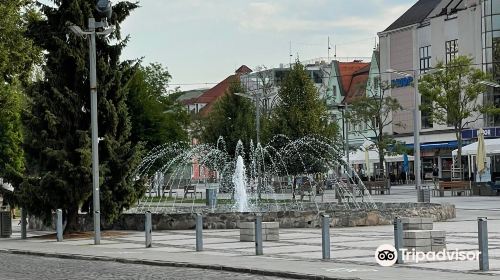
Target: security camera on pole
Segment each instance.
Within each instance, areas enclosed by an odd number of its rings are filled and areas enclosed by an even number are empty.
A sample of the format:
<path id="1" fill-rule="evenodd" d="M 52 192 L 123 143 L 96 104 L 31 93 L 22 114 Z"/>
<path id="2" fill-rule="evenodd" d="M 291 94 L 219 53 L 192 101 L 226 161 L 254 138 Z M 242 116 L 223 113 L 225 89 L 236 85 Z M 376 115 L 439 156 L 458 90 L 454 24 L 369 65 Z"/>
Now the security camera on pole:
<path id="1" fill-rule="evenodd" d="M 113 32 L 114 28 L 108 25 L 107 20 L 111 18 L 112 12 L 112 6 L 110 0 L 97 0 L 96 9 L 101 17 L 101 21 L 96 22 L 94 18 L 88 18 L 88 30 L 84 31 L 79 27 L 75 25 L 69 26 L 70 30 L 81 37 L 89 38 L 90 81 L 91 107 L 91 121 L 92 143 L 92 165 L 93 197 L 93 208 L 94 212 L 93 216 L 94 224 L 94 244 L 99 246 L 101 237 L 100 230 L 100 210 L 99 187 L 99 170 L 98 147 L 98 134 L 97 111 L 97 89 L 96 66 L 96 35 L 106 36 Z M 103 30 L 98 32 L 95 30 Z"/>

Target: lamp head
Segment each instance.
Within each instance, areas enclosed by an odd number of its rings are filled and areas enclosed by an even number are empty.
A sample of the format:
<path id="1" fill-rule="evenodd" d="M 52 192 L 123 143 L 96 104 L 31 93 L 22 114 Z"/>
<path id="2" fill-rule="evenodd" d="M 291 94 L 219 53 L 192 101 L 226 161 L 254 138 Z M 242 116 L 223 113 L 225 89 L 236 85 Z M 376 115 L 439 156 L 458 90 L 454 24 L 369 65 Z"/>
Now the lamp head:
<path id="1" fill-rule="evenodd" d="M 111 1 L 107 0 L 97 0 L 96 7 L 96 9 L 99 13 L 99 15 L 107 19 L 111 19 L 112 13 L 112 8 Z"/>

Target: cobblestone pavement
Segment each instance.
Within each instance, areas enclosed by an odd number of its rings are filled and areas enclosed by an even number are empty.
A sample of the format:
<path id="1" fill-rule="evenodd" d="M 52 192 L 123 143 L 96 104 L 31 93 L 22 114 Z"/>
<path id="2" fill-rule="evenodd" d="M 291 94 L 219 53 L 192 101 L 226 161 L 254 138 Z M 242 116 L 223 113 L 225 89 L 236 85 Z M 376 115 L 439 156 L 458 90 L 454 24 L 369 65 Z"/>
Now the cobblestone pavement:
<path id="1" fill-rule="evenodd" d="M 40 257 L 36 256 L 9 254 L 4 254 L 0 253 L 0 279 L 5 280 L 22 280 L 35 279 L 39 280 L 48 279 L 52 280 L 67 279 L 90 279 L 94 280 L 119 279 L 166 279 L 171 280 L 210 279 L 235 279 L 280 280 L 285 278 L 270 277 L 239 273 L 200 269 L 188 268 L 165 267 L 130 264 L 125 264 L 103 261 L 89 261 L 65 259 Z"/>

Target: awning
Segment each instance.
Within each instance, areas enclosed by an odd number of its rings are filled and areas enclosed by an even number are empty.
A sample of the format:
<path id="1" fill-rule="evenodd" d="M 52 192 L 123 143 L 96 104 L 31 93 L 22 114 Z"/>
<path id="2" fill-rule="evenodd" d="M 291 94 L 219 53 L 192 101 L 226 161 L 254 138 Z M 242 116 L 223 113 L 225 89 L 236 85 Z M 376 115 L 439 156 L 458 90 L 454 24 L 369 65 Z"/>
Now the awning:
<path id="1" fill-rule="evenodd" d="M 496 138 L 498 139 L 485 139 L 485 145 L 486 153 L 489 154 L 496 154 L 500 153 L 500 138 Z M 476 155 L 478 142 L 475 142 L 471 144 L 463 147 L 462 148 L 462 154 L 463 156 L 472 155 Z M 458 150 L 454 150 L 452 153 L 453 156 L 456 156 L 458 154 Z"/>
<path id="2" fill-rule="evenodd" d="M 420 150 L 424 150 L 443 149 L 454 149 L 458 148 L 458 141 L 443 141 L 439 142 L 433 142 L 421 143 L 420 146 Z M 406 148 L 413 149 L 414 147 L 413 143 L 409 144 L 406 144 Z"/>
<path id="3" fill-rule="evenodd" d="M 379 154 L 373 146 L 373 142 L 369 141 L 365 141 L 360 147 L 359 149 L 350 152 L 349 157 L 349 162 L 352 164 L 362 164 L 366 163 L 366 158 L 365 149 L 369 149 L 368 150 L 369 163 L 379 163 Z M 392 156 L 384 156 L 386 162 L 403 162 L 403 155 L 396 155 Z M 409 161 L 414 161 L 414 156 L 408 156 Z M 346 160 L 344 155 L 343 159 Z"/>

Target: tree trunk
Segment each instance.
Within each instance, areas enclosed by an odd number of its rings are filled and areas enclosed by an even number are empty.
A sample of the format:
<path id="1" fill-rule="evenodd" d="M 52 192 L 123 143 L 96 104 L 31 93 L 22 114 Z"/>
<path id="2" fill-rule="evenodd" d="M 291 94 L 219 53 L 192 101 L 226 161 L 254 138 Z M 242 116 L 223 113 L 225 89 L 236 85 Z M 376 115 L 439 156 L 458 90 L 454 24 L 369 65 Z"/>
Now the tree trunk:
<path id="1" fill-rule="evenodd" d="M 67 210 L 66 215 L 66 225 L 64 229 L 64 233 L 69 233 L 79 231 L 78 222 L 78 207 L 74 206 L 76 207 L 71 207 Z"/>

